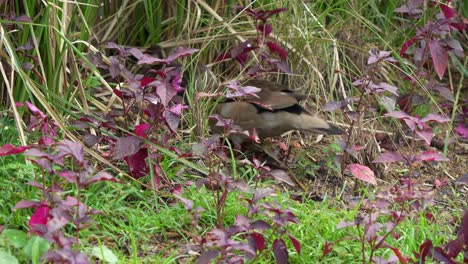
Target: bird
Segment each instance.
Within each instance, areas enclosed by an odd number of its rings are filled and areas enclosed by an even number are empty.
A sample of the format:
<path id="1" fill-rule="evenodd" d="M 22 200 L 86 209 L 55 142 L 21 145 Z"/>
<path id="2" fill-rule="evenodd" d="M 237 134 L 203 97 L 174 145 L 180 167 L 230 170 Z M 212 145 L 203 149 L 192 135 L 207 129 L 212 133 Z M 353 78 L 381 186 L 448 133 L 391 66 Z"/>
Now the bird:
<path id="1" fill-rule="evenodd" d="M 241 82 L 242 87 L 252 86 L 258 88 L 255 95 L 249 94 L 235 98 L 227 98 L 219 102 L 215 109 L 215 113 L 226 119 L 230 119 L 244 131 L 247 130 L 251 136 L 255 131 L 260 140 L 267 138 L 280 136 L 286 132 L 293 130 L 305 131 L 325 135 L 336 135 L 344 133 L 341 129 L 336 126 L 313 114 L 300 105 L 299 102 L 306 99 L 306 95 L 294 92 L 286 86 L 272 81 L 257 79 L 252 79 Z M 247 135 L 240 133 L 235 133 L 229 136 L 235 145 L 239 145 L 249 140 Z"/>

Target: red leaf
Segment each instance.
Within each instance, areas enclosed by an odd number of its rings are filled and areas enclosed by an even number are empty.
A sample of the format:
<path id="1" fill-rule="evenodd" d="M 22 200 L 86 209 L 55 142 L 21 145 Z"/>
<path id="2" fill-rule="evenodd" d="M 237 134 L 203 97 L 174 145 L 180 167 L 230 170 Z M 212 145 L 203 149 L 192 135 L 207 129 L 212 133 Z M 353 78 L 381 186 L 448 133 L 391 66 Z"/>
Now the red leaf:
<path id="1" fill-rule="evenodd" d="M 363 181 L 366 182 L 376 185 L 377 184 L 374 173 L 369 167 L 359 164 L 356 163 L 348 165 L 348 169 L 350 170 L 354 177 Z"/>
<path id="2" fill-rule="evenodd" d="M 323 248 L 322 257 L 324 257 L 328 255 L 333 249 L 333 244 L 327 241 L 324 246 Z"/>
<path id="3" fill-rule="evenodd" d="M 0 156 L 4 156 L 16 154 L 21 153 L 30 148 L 29 146 L 24 146 L 16 147 L 10 144 L 6 144 L 0 147 Z"/>
<path id="4" fill-rule="evenodd" d="M 456 15 L 456 11 L 448 6 L 444 4 L 440 4 L 439 6 L 445 17 L 445 18 L 449 19 L 455 16 Z"/>
<path id="5" fill-rule="evenodd" d="M 265 240 L 263 235 L 259 233 L 252 233 L 251 232 L 250 237 L 255 241 L 256 249 L 261 252 L 264 248 L 265 250 Z"/>
<path id="6" fill-rule="evenodd" d="M 433 60 L 434 66 L 439 78 L 442 79 L 446 70 L 448 63 L 448 52 L 443 48 L 438 40 L 431 40 L 429 43 L 429 48 L 432 59 Z"/>
<path id="7" fill-rule="evenodd" d="M 300 255 L 301 253 L 301 246 L 299 241 L 294 237 L 292 235 L 288 235 L 288 236 L 290 239 L 298 254 Z"/>
<path id="8" fill-rule="evenodd" d="M 400 55 L 401 57 L 405 57 L 406 56 L 405 53 L 408 49 L 410 47 L 416 42 L 417 38 L 415 37 L 414 37 L 410 39 L 405 42 L 402 46 L 400 50 Z"/>
<path id="9" fill-rule="evenodd" d="M 401 264 L 405 264 L 409 262 L 407 260 L 403 255 L 398 249 L 394 247 L 390 247 L 390 249 L 394 252 L 398 259 Z"/>

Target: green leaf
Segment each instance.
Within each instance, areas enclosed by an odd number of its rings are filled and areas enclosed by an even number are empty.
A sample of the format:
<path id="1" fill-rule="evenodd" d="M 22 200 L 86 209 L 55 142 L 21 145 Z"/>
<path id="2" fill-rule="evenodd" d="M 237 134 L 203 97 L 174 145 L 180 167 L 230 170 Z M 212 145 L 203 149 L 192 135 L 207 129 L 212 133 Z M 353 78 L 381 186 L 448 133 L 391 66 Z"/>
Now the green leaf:
<path id="1" fill-rule="evenodd" d="M 27 244 L 24 248 L 23 251 L 28 258 L 31 259 L 32 263 L 39 263 L 40 258 L 45 252 L 49 250 L 50 246 L 49 242 L 46 240 L 42 238 L 37 236 L 32 236 L 29 240 Z"/>
<path id="2" fill-rule="evenodd" d="M 99 259 L 111 264 L 113 264 L 118 262 L 118 258 L 116 256 L 110 249 L 105 246 L 97 247 L 97 246 L 92 248 L 92 255 L 98 258 Z"/>
<path id="3" fill-rule="evenodd" d="M 17 264 L 19 263 L 16 257 L 6 252 L 2 251 L 0 251 L 0 264 Z"/>
<path id="4" fill-rule="evenodd" d="M 21 248 L 25 246 L 27 242 L 28 238 L 27 234 L 23 231 L 14 229 L 6 229 L 8 230 L 4 230 L 2 234 L 6 237 L 9 242 L 16 248 Z"/>

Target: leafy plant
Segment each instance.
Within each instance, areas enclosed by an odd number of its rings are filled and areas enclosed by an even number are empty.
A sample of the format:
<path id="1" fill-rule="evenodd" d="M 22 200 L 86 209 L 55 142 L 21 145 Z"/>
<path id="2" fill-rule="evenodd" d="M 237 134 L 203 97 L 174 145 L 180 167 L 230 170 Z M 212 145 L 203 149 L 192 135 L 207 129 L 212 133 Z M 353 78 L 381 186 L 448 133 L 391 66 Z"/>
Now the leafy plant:
<path id="1" fill-rule="evenodd" d="M 88 227 L 92 221 L 90 217 L 99 212 L 86 206 L 82 200 L 82 190 L 97 182 L 118 180 L 105 171 L 95 172 L 93 165 L 86 160 L 82 144 L 66 140 L 56 142 L 58 133 L 56 124 L 47 117 L 43 112 L 27 101 L 26 105 L 31 115 L 31 121 L 28 128 L 30 131 L 35 130 L 39 131 L 42 135 L 37 144 L 15 148 L 8 144 L 2 147 L 0 155 L 10 155 L 24 152 L 25 156 L 39 168 L 41 173 L 40 180 L 26 183 L 42 191 L 42 201 L 22 200 L 16 204 L 15 209 L 34 208 L 34 212 L 29 221 L 29 233 L 42 237 L 51 243 L 51 248 L 43 254 L 41 260 L 48 262 L 70 262 L 89 263 L 88 257 L 80 251 L 80 231 Z M 69 195 L 70 183 L 76 187 L 76 196 Z M 76 235 L 72 236 L 66 231 L 70 228 L 74 230 Z"/>

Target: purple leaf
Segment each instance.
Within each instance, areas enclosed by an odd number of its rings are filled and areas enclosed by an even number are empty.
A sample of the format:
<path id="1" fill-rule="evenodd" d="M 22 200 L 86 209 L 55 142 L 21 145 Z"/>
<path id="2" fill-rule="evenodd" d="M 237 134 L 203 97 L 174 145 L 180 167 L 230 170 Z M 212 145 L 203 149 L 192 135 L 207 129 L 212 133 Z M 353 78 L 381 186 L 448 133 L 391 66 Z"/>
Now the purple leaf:
<path id="1" fill-rule="evenodd" d="M 404 161 L 404 157 L 400 154 L 395 152 L 390 152 L 390 151 L 382 154 L 376 158 L 374 159 L 373 163 L 388 163 L 393 162 Z"/>
<path id="2" fill-rule="evenodd" d="M 146 159 L 148 155 L 148 151 L 146 147 L 139 149 L 135 154 L 124 157 L 124 160 L 129 168 L 129 173 L 133 178 L 137 179 L 142 177 L 146 175 L 149 171 L 149 167 L 146 161 Z"/>
<path id="3" fill-rule="evenodd" d="M 106 181 L 119 182 L 119 180 L 111 175 L 110 173 L 104 171 L 100 171 L 91 178 L 87 183 L 89 184 L 95 182 L 102 181 Z"/>
<path id="4" fill-rule="evenodd" d="M 13 209 L 16 210 L 16 209 L 31 208 L 35 208 L 41 206 L 41 203 L 39 202 L 28 200 L 22 200 L 18 202 Z"/>
<path id="5" fill-rule="evenodd" d="M 63 178 L 67 180 L 67 181 L 71 183 L 75 183 L 77 180 L 77 172 L 69 170 L 63 170 L 58 172 L 57 171 L 58 176 Z"/>
<path id="6" fill-rule="evenodd" d="M 265 239 L 263 235 L 259 233 L 254 232 L 250 234 L 249 233 L 249 238 L 251 238 L 254 242 L 255 243 L 254 248 L 260 252 L 264 250 L 266 246 L 265 243 Z"/>
<path id="7" fill-rule="evenodd" d="M 179 58 L 189 56 L 199 51 L 199 49 L 184 47 L 178 47 L 175 52 L 168 56 L 166 60 L 170 63 L 171 62 Z"/>
<path id="8" fill-rule="evenodd" d="M 16 154 L 21 153 L 25 151 L 30 148 L 32 147 L 28 146 L 24 146 L 16 147 L 10 144 L 6 144 L 0 147 L 0 156 L 4 156 Z"/>
<path id="9" fill-rule="evenodd" d="M 400 7 L 395 9 L 394 12 L 399 13 L 405 13 L 411 16 L 422 13 L 422 9 L 418 8 L 421 7 L 424 1 L 422 0 L 409 0 L 408 2 Z"/>
<path id="10" fill-rule="evenodd" d="M 434 66 L 439 78 L 442 79 L 448 65 L 448 53 L 442 46 L 438 40 L 431 40 L 429 43 L 429 48 L 432 59 Z"/>
<path id="11" fill-rule="evenodd" d="M 433 130 L 431 128 L 427 128 L 422 130 L 417 130 L 415 131 L 418 137 L 424 140 L 426 145 L 430 145 L 431 141 L 434 136 Z"/>
<path id="12" fill-rule="evenodd" d="M 169 111 L 165 111 L 165 120 L 167 125 L 171 131 L 175 133 L 177 130 L 178 126 L 180 122 L 180 116 L 173 113 L 174 112 Z"/>
<path id="13" fill-rule="evenodd" d="M 465 174 L 459 178 L 457 179 L 456 184 L 463 185 L 468 185 L 468 173 L 466 174 Z M 468 229 L 468 226 L 467 227 Z"/>
<path id="14" fill-rule="evenodd" d="M 348 168 L 351 172 L 353 176 L 365 182 L 371 183 L 371 184 L 375 185 L 377 184 L 374 173 L 369 167 L 359 164 L 356 163 L 348 165 Z"/>
<path id="15" fill-rule="evenodd" d="M 448 159 L 436 151 L 428 150 L 421 154 L 415 156 L 415 160 L 418 161 L 447 161 Z"/>
<path id="16" fill-rule="evenodd" d="M 202 254 L 201 255 L 201 256 L 197 259 L 196 264 L 210 264 L 212 259 L 216 258 L 220 253 L 220 251 L 218 250 L 210 250 L 212 251 L 207 251 Z"/>
<path id="17" fill-rule="evenodd" d="M 173 194 L 174 196 L 175 197 L 181 201 L 184 205 L 184 206 L 187 211 L 191 211 L 193 208 L 194 202 L 191 200 L 185 198 L 177 194 Z"/>
<path id="18" fill-rule="evenodd" d="M 34 105 L 27 101 L 25 103 L 28 109 L 33 115 L 38 116 L 42 119 L 46 118 L 47 116 L 40 110 Z"/>
<path id="19" fill-rule="evenodd" d="M 156 93 L 161 100 L 161 103 L 166 107 L 168 107 L 169 104 L 173 98 L 177 93 L 177 92 L 169 83 L 165 82 L 161 82 L 158 86 L 156 90 Z"/>
<path id="20" fill-rule="evenodd" d="M 252 223 L 250 227 L 251 229 L 262 230 L 267 230 L 271 228 L 270 224 L 269 224 L 266 222 L 262 220 L 256 220 L 256 221 Z"/>
<path id="21" fill-rule="evenodd" d="M 275 256 L 276 262 L 276 263 L 281 264 L 287 264 L 288 262 L 288 253 L 284 240 L 280 238 L 278 238 L 274 240 L 273 245 L 273 252 Z"/>
<path id="22" fill-rule="evenodd" d="M 135 136 L 129 136 L 125 137 L 119 137 L 112 151 L 112 157 L 114 160 L 119 159 L 132 155 L 136 153 L 141 149 L 141 145 L 142 143 L 141 139 Z"/>
<path id="23" fill-rule="evenodd" d="M 63 154 L 68 155 L 72 155 L 78 162 L 82 164 L 85 161 L 84 156 L 84 152 L 83 145 L 80 143 L 71 141 L 71 140 L 64 139 L 57 145 L 57 149 L 61 151 Z"/>
<path id="24" fill-rule="evenodd" d="M 434 114 L 430 113 L 419 121 L 425 123 L 433 121 L 441 123 L 444 122 L 448 122 L 451 120 L 448 118 L 437 114 Z"/>
<path id="25" fill-rule="evenodd" d="M 232 98 L 246 96 L 253 96 L 257 98 L 259 97 L 257 96 L 259 95 L 255 94 L 261 91 L 261 89 L 253 86 L 243 86 L 241 85 L 237 82 L 231 82 L 227 84 L 227 87 L 234 91 L 235 92 L 228 91 L 226 95 L 227 98 Z"/>
<path id="26" fill-rule="evenodd" d="M 295 186 L 295 184 L 294 183 L 286 172 L 282 170 L 273 170 L 267 173 L 267 175 L 269 175 L 276 179 L 277 180 L 281 182 L 287 183 L 287 184 L 291 186 Z"/>
<path id="27" fill-rule="evenodd" d="M 118 51 L 120 56 L 123 57 L 126 55 L 125 48 L 122 47 L 113 42 L 109 42 L 106 44 L 106 48 L 111 49 L 117 50 Z"/>

